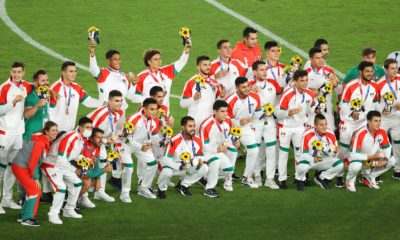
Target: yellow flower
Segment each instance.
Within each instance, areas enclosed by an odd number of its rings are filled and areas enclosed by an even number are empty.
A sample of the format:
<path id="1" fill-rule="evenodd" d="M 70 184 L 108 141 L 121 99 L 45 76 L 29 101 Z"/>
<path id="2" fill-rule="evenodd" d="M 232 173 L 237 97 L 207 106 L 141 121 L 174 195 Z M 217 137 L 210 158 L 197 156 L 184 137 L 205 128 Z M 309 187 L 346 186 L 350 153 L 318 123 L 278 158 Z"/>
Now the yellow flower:
<path id="1" fill-rule="evenodd" d="M 333 91 L 333 87 L 330 81 L 329 81 L 325 83 L 325 88 L 327 93 L 332 93 Z"/>
<path id="2" fill-rule="evenodd" d="M 316 139 L 316 141 L 315 139 L 312 143 L 312 147 L 313 146 L 315 150 L 321 151 L 323 147 L 323 145 L 322 141 Z"/>
<path id="3" fill-rule="evenodd" d="M 294 70 L 294 66 L 292 65 L 289 65 L 285 66 L 285 67 L 283 71 L 286 73 L 291 72 Z"/>
<path id="4" fill-rule="evenodd" d="M 180 155 L 180 159 L 184 162 L 186 163 L 190 162 L 191 157 L 190 153 L 186 152 L 184 152 Z"/>
<path id="5" fill-rule="evenodd" d="M 165 117 L 166 116 L 166 112 L 162 109 L 159 109 L 158 108 L 157 113 L 158 118 Z"/>
<path id="6" fill-rule="evenodd" d="M 266 104 L 264 104 L 263 107 L 264 111 L 267 116 L 271 116 L 274 112 L 274 106 L 272 104 L 268 103 Z"/>
<path id="7" fill-rule="evenodd" d="M 386 92 L 383 97 L 385 100 L 390 102 L 394 101 L 394 97 L 393 93 L 389 92 Z"/>
<path id="8" fill-rule="evenodd" d="M 128 131 L 133 131 L 134 129 L 134 124 L 132 122 L 126 121 L 124 124 L 124 129 L 126 129 Z"/>
<path id="9" fill-rule="evenodd" d="M 173 129 L 171 127 L 167 127 L 166 130 L 166 134 L 171 137 L 173 134 Z"/>
<path id="10" fill-rule="evenodd" d="M 190 37 L 191 32 L 189 28 L 186 27 L 182 27 L 179 32 L 179 34 L 180 36 L 185 38 Z"/>
<path id="11" fill-rule="evenodd" d="M 81 167 L 83 168 L 81 169 L 88 169 L 90 167 L 90 163 L 91 164 L 89 159 L 87 158 L 82 156 L 77 162 L 77 165 Z"/>
<path id="12" fill-rule="evenodd" d="M 118 158 L 118 153 L 112 150 L 110 150 L 109 152 L 108 150 L 107 159 L 108 161 L 112 161 Z"/>
<path id="13" fill-rule="evenodd" d="M 230 131 L 230 132 L 233 136 L 240 137 L 242 136 L 242 132 L 241 128 L 237 127 L 232 127 Z"/>
<path id="14" fill-rule="evenodd" d="M 278 49 L 278 53 L 281 54 L 282 54 L 282 47 L 279 46 Z"/>
<path id="15" fill-rule="evenodd" d="M 96 26 L 93 26 L 89 27 L 88 31 L 89 33 L 95 31 L 100 32 L 100 31 Z"/>
<path id="16" fill-rule="evenodd" d="M 318 98 L 317 98 L 319 103 L 326 103 L 327 101 L 325 97 L 321 95 L 322 96 L 318 96 Z"/>
<path id="17" fill-rule="evenodd" d="M 351 101 L 351 107 L 354 109 L 359 109 L 363 103 L 363 100 L 359 99 L 360 98 L 356 98 L 352 100 Z"/>
<path id="18" fill-rule="evenodd" d="M 303 64 L 302 63 L 302 60 L 300 56 L 299 55 L 295 55 L 297 56 L 292 57 L 291 61 L 292 59 L 292 63 L 293 62 L 299 65 Z"/>

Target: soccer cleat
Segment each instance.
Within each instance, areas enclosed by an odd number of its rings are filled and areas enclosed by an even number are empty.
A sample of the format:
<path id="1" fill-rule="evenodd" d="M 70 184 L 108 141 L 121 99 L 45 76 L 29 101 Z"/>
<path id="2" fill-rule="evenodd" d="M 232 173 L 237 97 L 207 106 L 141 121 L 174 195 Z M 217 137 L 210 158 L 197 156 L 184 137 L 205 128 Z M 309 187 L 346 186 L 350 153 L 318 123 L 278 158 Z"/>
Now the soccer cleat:
<path id="1" fill-rule="evenodd" d="M 368 179 L 366 177 L 362 177 L 359 181 L 360 183 L 368 187 L 370 187 L 370 183 Z"/>
<path id="2" fill-rule="evenodd" d="M 304 191 L 305 181 L 301 181 L 299 179 L 296 183 L 297 192 L 298 191 Z"/>
<path id="3" fill-rule="evenodd" d="M 121 193 L 120 198 L 120 200 L 124 203 L 132 203 L 132 201 L 128 192 L 126 193 Z"/>
<path id="4" fill-rule="evenodd" d="M 237 175 L 235 174 L 237 173 L 233 173 L 231 177 L 232 177 L 232 180 L 237 181 L 241 180 L 241 177 Z"/>
<path id="5" fill-rule="evenodd" d="M 318 185 L 323 189 L 325 189 L 325 190 L 330 188 L 329 186 L 329 182 L 320 178 L 320 175 L 318 175 L 314 178 L 314 182 Z"/>
<path id="6" fill-rule="evenodd" d="M 96 207 L 94 203 L 90 201 L 90 199 L 86 196 L 82 196 L 78 199 L 78 203 L 79 207 L 88 208 L 94 208 Z"/>
<path id="7" fill-rule="evenodd" d="M 264 186 L 271 188 L 269 189 L 275 189 L 273 190 L 278 189 L 279 189 L 279 187 L 275 182 L 273 179 L 267 179 L 265 182 Z"/>
<path id="8" fill-rule="evenodd" d="M 343 188 L 344 184 L 343 179 L 343 177 L 336 177 L 336 182 L 335 187 L 338 188 Z"/>
<path id="9" fill-rule="evenodd" d="M 400 180 L 400 172 L 394 172 L 392 176 L 393 179 L 396 180 Z"/>
<path id="10" fill-rule="evenodd" d="M 231 192 L 233 191 L 232 180 L 227 179 L 226 181 L 225 179 L 224 185 L 223 187 L 226 191 Z"/>
<path id="11" fill-rule="evenodd" d="M 278 185 L 280 189 L 286 190 L 287 188 L 288 190 L 287 182 L 285 181 L 279 181 Z"/>
<path id="12" fill-rule="evenodd" d="M 122 187 L 121 179 L 116 178 L 112 177 L 110 177 L 110 178 L 107 182 L 117 191 L 121 191 Z"/>
<path id="13" fill-rule="evenodd" d="M 72 218 L 81 219 L 82 217 L 82 215 L 77 213 L 75 210 L 76 209 L 64 209 L 63 212 L 63 217 L 67 217 Z"/>
<path id="14" fill-rule="evenodd" d="M 262 186 L 262 179 L 261 175 L 257 175 L 259 176 L 255 176 L 254 180 L 255 182 L 258 186 Z"/>
<path id="15" fill-rule="evenodd" d="M 198 182 L 199 182 L 199 184 L 203 186 L 205 188 L 208 182 L 205 178 L 201 178 Z M 180 184 L 179 182 L 178 185 Z"/>
<path id="16" fill-rule="evenodd" d="M 49 215 L 49 222 L 53 224 L 57 224 L 58 225 L 63 224 L 62 220 L 60 219 L 58 214 L 56 215 Z"/>
<path id="17" fill-rule="evenodd" d="M 241 183 L 244 187 L 245 186 L 255 189 L 259 187 L 258 186 L 251 177 L 243 177 Z"/>
<path id="18" fill-rule="evenodd" d="M 3 207 L 0 205 L 0 214 L 5 214 L 6 213 Z"/>
<path id="19" fill-rule="evenodd" d="M 17 209 L 17 210 L 23 208 L 12 200 L 13 199 L 5 200 L 4 197 L 1 203 L 2 207 L 6 208 Z"/>
<path id="20" fill-rule="evenodd" d="M 376 177 L 375 181 L 379 184 L 379 183 L 383 183 L 383 178 L 380 174 L 380 176 Z"/>
<path id="21" fill-rule="evenodd" d="M 158 188 L 158 198 L 161 199 L 166 199 L 166 191 L 163 191 Z"/>
<path id="22" fill-rule="evenodd" d="M 186 187 L 180 184 L 179 185 L 179 191 L 177 191 L 181 193 L 181 195 L 186 196 L 190 196 L 193 194 L 189 191 L 189 187 Z"/>
<path id="23" fill-rule="evenodd" d="M 27 226 L 36 227 L 40 226 L 40 224 L 38 220 L 34 219 L 26 219 L 21 221 L 21 225 Z"/>
<path id="24" fill-rule="evenodd" d="M 140 196 L 150 199 L 155 199 L 158 197 L 147 188 L 142 188 L 141 186 L 137 194 L 139 196 Z"/>
<path id="25" fill-rule="evenodd" d="M 204 195 L 209 197 L 212 198 L 218 198 L 219 196 L 218 192 L 214 189 L 206 189 L 204 193 Z"/>
<path id="26" fill-rule="evenodd" d="M 94 195 L 94 199 L 97 200 L 99 200 L 107 202 L 115 202 L 115 198 L 102 191 L 101 192 L 97 191 L 96 191 Z"/>
<path id="27" fill-rule="evenodd" d="M 379 189 L 380 189 L 379 185 L 377 184 L 376 180 L 369 175 L 367 175 L 366 178 L 369 183 L 368 187 L 373 188 L 378 190 Z"/>
<path id="28" fill-rule="evenodd" d="M 347 181 L 346 186 L 347 191 L 354 192 L 356 192 L 355 184 L 354 183 L 350 183 L 348 182 Z"/>

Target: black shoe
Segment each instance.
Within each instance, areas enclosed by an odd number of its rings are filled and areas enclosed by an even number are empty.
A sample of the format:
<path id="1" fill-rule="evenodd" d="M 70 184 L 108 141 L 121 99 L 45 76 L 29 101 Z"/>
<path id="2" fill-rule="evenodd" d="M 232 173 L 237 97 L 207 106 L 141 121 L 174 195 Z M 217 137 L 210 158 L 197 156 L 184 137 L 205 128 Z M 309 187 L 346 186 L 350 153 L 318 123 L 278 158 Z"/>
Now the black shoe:
<path id="1" fill-rule="evenodd" d="M 314 177 L 321 176 L 319 175 L 323 172 L 321 171 L 316 170 L 315 173 Z"/>
<path id="2" fill-rule="evenodd" d="M 237 173 L 233 173 L 232 176 L 231 175 L 233 181 L 240 181 L 241 179 L 241 177 L 237 175 L 235 174 Z"/>
<path id="3" fill-rule="evenodd" d="M 335 187 L 339 188 L 343 188 L 344 184 L 343 181 L 343 177 L 336 177 L 336 182 Z"/>
<path id="4" fill-rule="evenodd" d="M 78 214 L 82 214 L 81 209 L 78 207 L 77 207 L 73 210 Z"/>
<path id="5" fill-rule="evenodd" d="M 37 227 L 41 225 L 40 224 L 38 220 L 34 219 L 25 219 L 27 220 L 22 220 L 21 224 L 25 226 Z"/>
<path id="6" fill-rule="evenodd" d="M 51 192 L 47 192 L 49 193 L 43 193 L 40 199 L 40 202 L 45 203 L 52 203 L 53 199 L 53 196 Z"/>
<path id="7" fill-rule="evenodd" d="M 158 187 L 158 198 L 161 199 L 166 199 L 166 195 L 165 191 L 161 191 Z"/>
<path id="8" fill-rule="evenodd" d="M 204 195 L 209 197 L 212 198 L 218 198 L 219 196 L 218 192 L 214 189 L 206 189 L 204 193 Z"/>
<path id="9" fill-rule="evenodd" d="M 324 180 L 323 180 L 318 176 L 317 175 L 314 179 L 314 182 L 318 185 L 323 189 L 325 189 L 325 190 L 330 188 L 329 183 L 328 181 Z"/>
<path id="10" fill-rule="evenodd" d="M 158 193 L 157 192 L 157 190 L 156 190 L 151 186 L 149 189 L 150 192 L 154 194 Z"/>
<path id="11" fill-rule="evenodd" d="M 400 180 L 400 172 L 394 172 L 392 176 L 392 178 L 396 180 Z"/>
<path id="12" fill-rule="evenodd" d="M 284 189 L 284 190 L 288 189 L 288 187 L 286 181 L 279 181 L 278 185 L 280 189 Z"/>
<path id="13" fill-rule="evenodd" d="M 206 179 L 202 178 L 198 181 L 198 182 L 205 188 L 207 184 L 208 183 Z"/>
<path id="14" fill-rule="evenodd" d="M 298 180 L 296 184 L 297 191 L 304 191 L 305 181 L 300 181 Z"/>
<path id="15" fill-rule="evenodd" d="M 121 179 L 116 179 L 118 178 L 111 177 L 107 182 L 112 186 L 113 186 L 116 191 L 121 191 L 122 187 Z"/>
<path id="16" fill-rule="evenodd" d="M 189 191 L 189 187 L 186 187 L 182 185 L 180 185 L 180 190 L 179 192 L 184 196 L 190 196 L 193 194 Z"/>
<path id="17" fill-rule="evenodd" d="M 383 179 L 382 176 L 377 176 L 379 177 L 376 177 L 375 181 L 378 183 L 383 183 Z"/>

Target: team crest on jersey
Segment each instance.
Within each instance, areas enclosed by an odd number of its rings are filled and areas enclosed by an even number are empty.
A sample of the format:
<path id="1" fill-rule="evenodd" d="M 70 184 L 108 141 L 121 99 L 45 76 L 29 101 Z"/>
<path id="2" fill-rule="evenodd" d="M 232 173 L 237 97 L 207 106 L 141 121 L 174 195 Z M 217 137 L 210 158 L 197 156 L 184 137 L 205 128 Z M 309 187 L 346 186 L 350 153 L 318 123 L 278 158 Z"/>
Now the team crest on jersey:
<path id="1" fill-rule="evenodd" d="M 273 90 L 272 87 L 269 87 L 268 90 L 270 92 L 274 91 Z"/>
<path id="2" fill-rule="evenodd" d="M 309 104 L 311 100 L 309 100 L 309 99 L 305 101 L 307 105 L 308 104 Z"/>
<path id="3" fill-rule="evenodd" d="M 380 145 L 383 141 L 383 137 L 380 133 L 377 137 L 377 139 L 376 139 Z"/>

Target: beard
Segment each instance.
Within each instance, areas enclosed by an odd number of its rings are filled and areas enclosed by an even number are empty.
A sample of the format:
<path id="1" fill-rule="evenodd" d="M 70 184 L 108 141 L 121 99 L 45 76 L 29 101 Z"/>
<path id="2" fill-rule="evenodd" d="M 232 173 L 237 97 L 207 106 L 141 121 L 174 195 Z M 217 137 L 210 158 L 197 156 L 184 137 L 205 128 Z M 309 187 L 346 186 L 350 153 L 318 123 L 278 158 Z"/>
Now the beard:
<path id="1" fill-rule="evenodd" d="M 193 131 L 185 131 L 185 133 L 187 136 L 194 137 L 195 135 L 195 130 L 191 130 Z"/>
<path id="2" fill-rule="evenodd" d="M 367 78 L 363 75 L 360 77 L 365 81 L 369 82 L 372 81 L 372 78 L 370 79 Z"/>
<path id="3" fill-rule="evenodd" d="M 210 70 L 205 71 L 201 70 L 200 71 L 201 73 L 208 76 L 210 74 Z"/>

